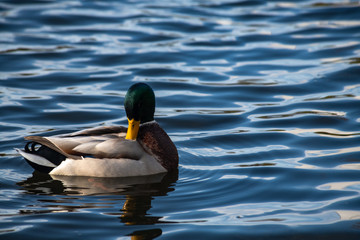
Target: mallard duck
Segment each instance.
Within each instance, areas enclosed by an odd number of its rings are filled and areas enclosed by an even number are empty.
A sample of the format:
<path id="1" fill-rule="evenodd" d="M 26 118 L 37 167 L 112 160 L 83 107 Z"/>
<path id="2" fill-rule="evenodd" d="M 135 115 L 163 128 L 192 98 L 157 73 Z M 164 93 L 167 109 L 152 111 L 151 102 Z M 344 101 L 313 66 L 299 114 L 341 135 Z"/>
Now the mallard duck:
<path id="1" fill-rule="evenodd" d="M 155 105 L 155 96 L 151 87 L 144 83 L 136 83 L 129 88 L 125 97 L 124 105 L 128 121 L 128 128 L 121 126 L 105 126 L 84 130 L 69 134 L 48 137 L 36 136 L 28 136 L 24 138 L 29 141 L 25 146 L 24 150 L 16 149 L 34 169 L 54 175 L 77 176 L 108 177 L 118 177 L 141 176 L 161 173 L 173 170 L 178 167 L 178 153 L 176 147 L 167 134 L 154 119 Z"/>

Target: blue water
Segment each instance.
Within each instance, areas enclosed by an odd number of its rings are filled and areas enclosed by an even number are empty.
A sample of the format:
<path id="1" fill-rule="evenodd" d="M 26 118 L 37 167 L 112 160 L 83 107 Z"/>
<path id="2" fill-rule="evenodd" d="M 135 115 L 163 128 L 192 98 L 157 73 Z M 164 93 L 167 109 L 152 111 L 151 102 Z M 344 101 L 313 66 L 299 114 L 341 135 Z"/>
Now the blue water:
<path id="1" fill-rule="evenodd" d="M 358 1 L 337 0 L 311 1 L 139 1 L 33 1 L 7 0 L 0 3 L 0 239 L 304 239 L 360 239 L 360 5 Z M 23 136 L 59 134 L 101 125 L 126 124 L 123 102 L 126 91 L 131 84 L 140 81 L 153 86 L 157 99 L 156 119 L 171 137 L 179 150 L 180 164 L 178 173 L 139 178 L 117 179 L 52 177 L 35 172 L 13 149 L 24 147 Z"/>

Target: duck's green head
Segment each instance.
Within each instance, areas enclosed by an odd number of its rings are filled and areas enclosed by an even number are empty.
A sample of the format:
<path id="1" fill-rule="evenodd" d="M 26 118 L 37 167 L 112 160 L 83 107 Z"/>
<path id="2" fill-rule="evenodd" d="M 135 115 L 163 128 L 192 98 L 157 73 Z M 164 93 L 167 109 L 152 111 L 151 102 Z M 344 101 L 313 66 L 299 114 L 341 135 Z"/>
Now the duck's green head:
<path id="1" fill-rule="evenodd" d="M 136 83 L 129 88 L 126 95 L 124 104 L 129 124 L 127 132 L 126 139 L 136 140 L 140 124 L 143 123 L 149 122 L 154 120 L 155 104 L 155 96 L 152 88 L 148 85 L 144 83 Z"/>

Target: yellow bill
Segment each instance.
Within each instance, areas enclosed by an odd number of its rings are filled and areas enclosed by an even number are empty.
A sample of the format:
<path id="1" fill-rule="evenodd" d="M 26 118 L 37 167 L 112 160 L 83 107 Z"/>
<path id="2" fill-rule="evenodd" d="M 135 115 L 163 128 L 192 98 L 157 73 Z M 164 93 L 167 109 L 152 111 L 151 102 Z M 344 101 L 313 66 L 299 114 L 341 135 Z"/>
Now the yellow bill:
<path id="1" fill-rule="evenodd" d="M 128 119 L 128 128 L 126 136 L 126 139 L 131 140 L 136 140 L 138 134 L 140 123 L 140 121 L 137 121 L 133 119 Z"/>

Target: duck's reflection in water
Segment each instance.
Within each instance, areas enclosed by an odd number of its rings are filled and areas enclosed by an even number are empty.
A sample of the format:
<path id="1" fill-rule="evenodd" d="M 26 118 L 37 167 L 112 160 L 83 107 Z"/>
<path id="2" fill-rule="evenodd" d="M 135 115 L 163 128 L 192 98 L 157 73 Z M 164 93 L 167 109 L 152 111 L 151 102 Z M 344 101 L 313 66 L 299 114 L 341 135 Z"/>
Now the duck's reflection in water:
<path id="1" fill-rule="evenodd" d="M 83 177 L 51 176 L 47 174 L 43 174 L 35 171 L 31 177 L 24 181 L 18 183 L 27 194 L 45 195 L 50 197 L 47 199 L 42 198 L 40 206 L 42 210 L 37 207 L 35 211 L 30 208 L 20 213 L 25 214 L 48 213 L 57 212 L 75 212 L 85 208 L 105 208 L 103 214 L 118 216 L 121 222 L 127 225 L 152 225 L 158 223 L 163 223 L 162 216 L 151 216 L 147 212 L 152 206 L 152 198 L 159 196 L 164 196 L 174 190 L 174 185 L 178 178 L 178 171 L 156 175 L 139 177 L 121 178 L 105 178 Z M 149 239 L 159 236 L 163 232 L 158 228 L 141 231 L 136 231 L 129 235 L 136 239 Z M 90 198 L 88 202 L 85 196 L 99 196 L 98 201 L 94 203 L 94 198 Z"/>

